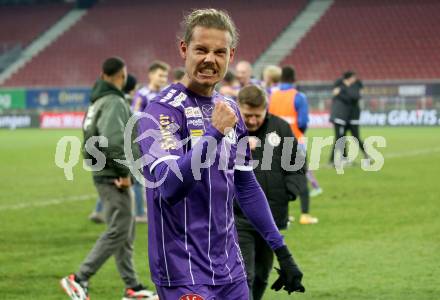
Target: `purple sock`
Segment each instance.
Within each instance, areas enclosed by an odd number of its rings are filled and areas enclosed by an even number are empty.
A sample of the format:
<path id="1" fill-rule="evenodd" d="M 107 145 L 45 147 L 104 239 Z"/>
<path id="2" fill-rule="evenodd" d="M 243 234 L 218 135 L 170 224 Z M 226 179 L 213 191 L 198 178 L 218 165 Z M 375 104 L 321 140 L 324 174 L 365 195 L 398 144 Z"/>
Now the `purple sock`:
<path id="1" fill-rule="evenodd" d="M 307 177 L 309 181 L 310 181 L 313 188 L 314 189 L 318 189 L 319 187 L 319 185 L 317 181 L 312 172 L 313 171 L 308 170 L 307 173 Z"/>

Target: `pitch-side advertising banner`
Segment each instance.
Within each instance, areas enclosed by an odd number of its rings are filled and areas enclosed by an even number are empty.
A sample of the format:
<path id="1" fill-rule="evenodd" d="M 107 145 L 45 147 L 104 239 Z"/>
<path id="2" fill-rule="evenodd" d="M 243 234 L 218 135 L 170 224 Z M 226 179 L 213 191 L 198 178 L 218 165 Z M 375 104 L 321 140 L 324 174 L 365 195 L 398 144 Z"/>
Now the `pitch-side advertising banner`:
<path id="1" fill-rule="evenodd" d="M 367 82 L 362 92 L 362 97 L 360 102 L 361 110 L 360 124 L 371 126 L 440 126 L 440 83 L 373 83 Z M 313 85 L 300 85 L 299 89 L 306 94 L 308 98 L 310 115 L 310 127 L 320 128 L 331 127 L 329 120 L 329 115 L 332 103 L 332 84 L 315 84 Z"/>
<path id="2" fill-rule="evenodd" d="M 67 88 L 63 89 L 51 88 L 43 89 L 45 88 L 40 88 L 36 89 L 28 89 L 26 93 L 26 108 L 31 109 L 64 109 L 85 110 L 88 106 L 91 93 L 91 89 L 81 88 Z"/>
<path id="3" fill-rule="evenodd" d="M 1 88 L 0 91 L 0 110 L 14 110 L 23 109 L 25 108 L 26 100 L 26 93 L 24 89 L 7 89 Z"/>
<path id="4" fill-rule="evenodd" d="M 0 114 L 0 128 L 14 129 L 21 128 L 38 128 L 39 126 L 39 114 L 37 113 L 19 113 L 17 114 Z"/>
<path id="5" fill-rule="evenodd" d="M 82 127 L 82 124 L 85 114 L 84 112 L 67 112 L 59 113 L 45 112 L 40 114 L 40 128 L 49 129 L 47 128 L 58 129 L 64 129 L 71 128 L 76 129 Z"/>
<path id="6" fill-rule="evenodd" d="M 369 126 L 440 126 L 440 115 L 437 110 L 433 109 L 431 110 L 392 110 L 388 112 L 378 113 L 380 112 L 363 111 L 361 112 L 360 125 Z M 327 128 L 333 125 L 329 122 L 330 112 L 311 112 L 309 115 L 309 127 L 314 128 Z"/>

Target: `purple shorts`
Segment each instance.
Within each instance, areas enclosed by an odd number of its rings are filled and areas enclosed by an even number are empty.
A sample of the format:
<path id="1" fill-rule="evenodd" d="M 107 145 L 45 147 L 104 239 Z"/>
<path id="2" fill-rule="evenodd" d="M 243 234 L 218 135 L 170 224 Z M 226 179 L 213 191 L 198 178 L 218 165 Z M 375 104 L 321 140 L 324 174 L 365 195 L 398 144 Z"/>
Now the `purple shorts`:
<path id="1" fill-rule="evenodd" d="M 213 286 L 214 285 L 201 285 L 179 286 L 170 287 L 166 286 L 156 286 L 157 291 L 160 300 L 222 300 L 226 299 L 231 300 L 249 300 L 249 292 L 246 280 L 241 281 L 235 282 L 230 284 Z"/>

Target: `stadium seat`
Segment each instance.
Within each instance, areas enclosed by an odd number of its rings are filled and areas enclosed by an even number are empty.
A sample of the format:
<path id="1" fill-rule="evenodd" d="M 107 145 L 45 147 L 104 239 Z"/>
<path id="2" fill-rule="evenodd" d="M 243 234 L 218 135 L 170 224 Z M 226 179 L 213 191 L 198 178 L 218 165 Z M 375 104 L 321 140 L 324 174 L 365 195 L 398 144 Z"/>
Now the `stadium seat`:
<path id="1" fill-rule="evenodd" d="M 440 1 L 434 0 L 417 1 L 407 0 L 371 0 L 367 1 L 357 0 L 337 0 L 299 44 L 290 55 L 286 57 L 282 63 L 295 65 L 300 75 L 299 80 L 306 81 L 318 81 L 335 80 L 344 70 L 351 69 L 356 70 L 362 78 L 367 80 L 418 79 L 429 79 L 440 78 L 440 61 L 437 56 L 440 48 Z"/>
<path id="2" fill-rule="evenodd" d="M 14 45 L 19 44 L 23 47 L 27 45 L 40 34 L 49 28 L 73 7 L 71 4 L 67 4 L 47 3 L 49 4 L 33 5 L 15 5 L 9 6 L 5 5 L 1 6 L 0 13 L 1 26 L 0 27 L 0 44 L 13 46 Z"/>
<path id="3" fill-rule="evenodd" d="M 246 59 L 253 62 L 269 45 L 292 20 L 297 13 L 305 6 L 307 0 L 293 1 L 273 0 L 268 7 L 267 1 L 259 0 L 248 2 L 228 0 L 224 1 L 206 1 L 196 0 L 180 1 L 174 0 L 165 2 L 132 0 L 128 1 L 111 0 L 101 2 L 90 10 L 78 23 L 9 79 L 4 85 L 9 86 L 90 86 L 99 74 L 102 61 L 107 57 L 115 55 L 122 57 L 127 63 L 129 72 L 133 73 L 142 82 L 146 80 L 146 68 L 155 59 L 164 60 L 174 67 L 184 64 L 178 54 L 176 34 L 179 30 L 179 24 L 185 11 L 192 8 L 213 7 L 226 9 L 232 16 L 240 32 L 240 40 L 236 59 Z"/>

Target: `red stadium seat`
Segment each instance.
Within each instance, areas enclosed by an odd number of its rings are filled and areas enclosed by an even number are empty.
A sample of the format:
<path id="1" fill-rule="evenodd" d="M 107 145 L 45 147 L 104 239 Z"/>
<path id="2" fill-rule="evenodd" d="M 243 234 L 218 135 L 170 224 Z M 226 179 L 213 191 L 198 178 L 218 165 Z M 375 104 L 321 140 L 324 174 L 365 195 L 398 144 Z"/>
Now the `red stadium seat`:
<path id="1" fill-rule="evenodd" d="M 43 4 L 39 5 L 14 5 L 10 6 L 2 5 L 0 11 L 0 18 L 1 22 L 0 31 L 0 44 L 7 44 L 11 45 L 18 44 L 22 45 L 23 47 L 27 45 L 40 34 L 49 28 L 72 8 L 72 5 L 66 4 Z"/>
<path id="2" fill-rule="evenodd" d="M 390 79 L 427 79 L 440 78 L 440 61 L 439 57 L 440 41 L 440 1 L 434 0 L 415 1 L 409 0 L 371 0 L 367 1 L 359 0 L 337 0 L 319 21 L 299 44 L 293 52 L 285 58 L 282 64 L 294 64 L 298 70 L 300 81 L 335 80 L 345 69 L 355 69 L 363 79 L 371 80 Z"/>
<path id="3" fill-rule="evenodd" d="M 307 0 L 295 1 L 272 0 L 270 7 L 265 0 L 247 2 L 230 0 L 222 1 L 203 1 L 199 0 L 177 1 L 142 1 L 138 0 L 124 1 L 113 0 L 101 2 L 90 10 L 86 16 L 77 24 L 10 78 L 4 85 L 9 86 L 90 86 L 99 74 L 102 61 L 107 57 L 115 55 L 122 57 L 127 63 L 129 72 L 135 74 L 141 82 L 145 80 L 147 66 L 155 59 L 164 60 L 172 66 L 180 66 L 184 61 L 178 56 L 176 35 L 184 12 L 194 8 L 213 7 L 226 9 L 232 16 L 240 32 L 240 41 L 237 51 L 237 59 L 246 59 L 253 62 L 270 44 L 292 20 L 297 13 L 305 6 Z"/>

